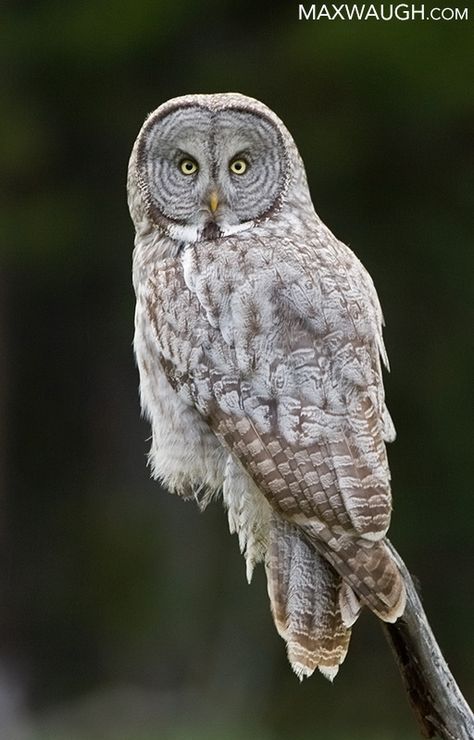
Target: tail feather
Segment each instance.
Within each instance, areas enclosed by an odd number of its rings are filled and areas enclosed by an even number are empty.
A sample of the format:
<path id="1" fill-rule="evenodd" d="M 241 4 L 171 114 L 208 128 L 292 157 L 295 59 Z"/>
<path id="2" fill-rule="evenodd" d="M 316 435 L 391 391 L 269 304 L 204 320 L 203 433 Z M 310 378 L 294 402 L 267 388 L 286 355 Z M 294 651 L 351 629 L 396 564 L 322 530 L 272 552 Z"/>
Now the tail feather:
<path id="1" fill-rule="evenodd" d="M 311 675 L 317 667 L 328 679 L 333 680 L 346 655 L 350 637 L 350 630 L 344 623 L 341 611 L 339 595 L 342 584 L 341 579 L 327 562 L 306 540 L 297 527 L 274 516 L 270 529 L 269 545 L 266 560 L 267 583 L 273 617 L 277 630 L 286 642 L 288 657 L 293 669 L 300 679 Z"/>
<path id="2" fill-rule="evenodd" d="M 341 612 L 342 620 L 345 626 L 349 628 L 356 622 L 361 610 L 361 605 L 359 600 L 351 587 L 347 583 L 343 581 L 339 593 L 339 604 Z"/>
<path id="3" fill-rule="evenodd" d="M 307 524 L 300 527 L 307 538 L 327 559 L 354 593 L 362 605 L 366 605 L 383 621 L 394 622 L 403 614 L 406 602 L 406 592 L 403 578 L 395 561 L 384 541 L 372 541 L 360 537 L 356 538 L 342 535 L 338 537 L 325 528 L 318 528 Z M 346 625 L 351 623 L 352 597 L 345 586 L 340 599 Z"/>

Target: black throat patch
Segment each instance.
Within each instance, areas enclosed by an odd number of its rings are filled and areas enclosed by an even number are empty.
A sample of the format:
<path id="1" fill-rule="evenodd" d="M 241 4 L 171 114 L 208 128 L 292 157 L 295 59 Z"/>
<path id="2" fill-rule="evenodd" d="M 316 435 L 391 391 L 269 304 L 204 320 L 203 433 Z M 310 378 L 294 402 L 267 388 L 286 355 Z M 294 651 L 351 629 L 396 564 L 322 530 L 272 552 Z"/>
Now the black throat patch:
<path id="1" fill-rule="evenodd" d="M 204 227 L 201 233 L 201 238 L 204 240 L 214 240 L 219 238 L 222 236 L 222 232 L 218 224 L 214 221 L 209 221 Z"/>

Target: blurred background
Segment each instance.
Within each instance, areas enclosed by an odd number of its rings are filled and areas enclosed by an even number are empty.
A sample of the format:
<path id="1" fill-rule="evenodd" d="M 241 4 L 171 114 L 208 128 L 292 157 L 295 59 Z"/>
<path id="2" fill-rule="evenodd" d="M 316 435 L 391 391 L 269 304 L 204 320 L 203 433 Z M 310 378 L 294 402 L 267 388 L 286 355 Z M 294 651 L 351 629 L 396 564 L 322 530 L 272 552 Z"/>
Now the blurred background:
<path id="1" fill-rule="evenodd" d="M 474 699 L 472 429 L 473 123 L 472 22 L 298 22 L 297 2 L 118 0 L 19 1 L 2 3 L 0 154 L 1 177 L 0 360 L 0 479 L 2 487 L 1 545 L 3 558 L 0 659 L 0 737 L 10 740 L 313 740 L 410 740 L 418 737 L 393 661 L 376 620 L 366 613 L 355 626 L 350 653 L 333 686 L 318 674 L 300 685 L 286 662 L 284 645 L 272 626 L 262 568 L 248 588 L 236 538 L 229 535 L 223 507 L 213 504 L 204 514 L 151 483 L 146 465 L 149 428 L 140 418 L 132 343 L 134 302 L 130 274 L 133 231 L 126 207 L 125 176 L 131 146 L 145 115 L 166 99 L 183 93 L 237 90 L 261 99 L 280 115 L 294 135 L 306 164 L 313 198 L 319 215 L 360 257 L 374 278 L 384 309 L 392 374 L 386 377 L 387 398 L 399 435 L 389 450 L 395 502 L 391 537 L 421 585 L 425 608 L 447 660 L 467 698 Z"/>

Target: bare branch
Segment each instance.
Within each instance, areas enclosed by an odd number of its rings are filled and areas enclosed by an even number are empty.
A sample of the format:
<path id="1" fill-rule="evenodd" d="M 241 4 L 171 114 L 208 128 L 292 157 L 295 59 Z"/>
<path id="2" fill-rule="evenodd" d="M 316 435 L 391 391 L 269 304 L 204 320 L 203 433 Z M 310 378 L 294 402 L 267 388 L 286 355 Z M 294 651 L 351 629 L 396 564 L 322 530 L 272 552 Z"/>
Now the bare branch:
<path id="1" fill-rule="evenodd" d="M 444 740 L 474 740 L 474 716 L 451 673 L 434 636 L 410 575 L 404 563 L 393 546 L 387 543 L 405 579 L 407 590 L 407 603 L 404 615 L 394 624 L 383 623 L 383 629 L 394 653 L 412 708 L 415 714 L 423 737 L 430 738 L 438 736 Z"/>

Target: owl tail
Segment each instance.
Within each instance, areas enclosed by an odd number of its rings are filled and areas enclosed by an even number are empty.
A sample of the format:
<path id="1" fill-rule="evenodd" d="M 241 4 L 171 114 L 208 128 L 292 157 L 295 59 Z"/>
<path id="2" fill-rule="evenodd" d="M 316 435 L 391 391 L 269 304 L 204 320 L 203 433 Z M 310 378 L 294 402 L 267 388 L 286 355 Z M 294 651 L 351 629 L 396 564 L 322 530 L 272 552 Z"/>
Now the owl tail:
<path id="1" fill-rule="evenodd" d="M 344 623 L 348 625 L 352 623 L 350 613 L 352 606 L 359 602 L 369 608 L 381 619 L 386 622 L 395 622 L 404 612 L 406 600 L 406 593 L 404 581 L 396 563 L 384 541 L 372 541 L 360 537 L 354 538 L 330 535 L 325 537 L 323 531 L 319 530 L 316 536 L 312 526 L 304 525 L 302 529 L 309 541 L 313 542 L 343 579 L 344 585 L 339 594 Z"/>
<path id="2" fill-rule="evenodd" d="M 393 623 L 404 613 L 406 601 L 406 592 L 404 580 L 394 559 L 384 541 L 374 542 L 360 538 L 346 542 L 336 554 L 336 559 L 329 559 L 348 585 L 357 595 L 361 603 L 368 606 L 382 621 Z M 336 560 L 342 556 L 344 560 L 339 564 Z"/>
<path id="3" fill-rule="evenodd" d="M 273 617 L 277 630 L 286 642 L 289 661 L 294 671 L 300 679 L 311 675 L 316 668 L 332 681 L 346 655 L 350 637 L 350 625 L 357 617 L 360 606 L 350 588 L 344 587 L 341 579 L 327 561 L 313 549 L 296 526 L 274 516 L 272 522 L 266 560 L 267 583 Z M 343 618 L 341 606 L 345 613 Z"/>

